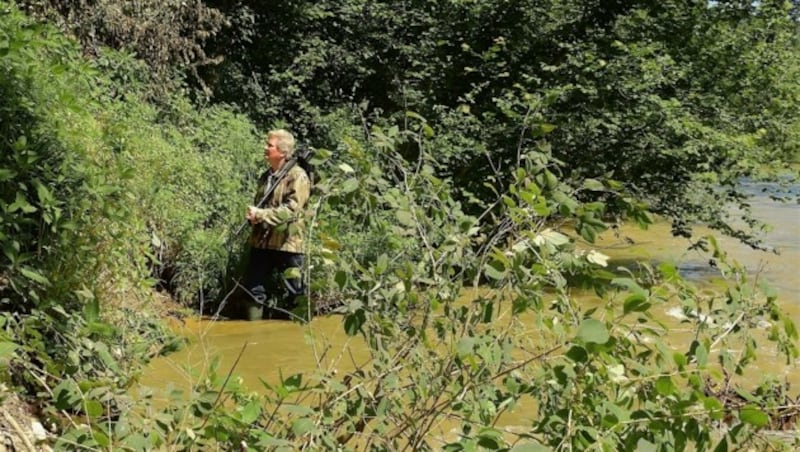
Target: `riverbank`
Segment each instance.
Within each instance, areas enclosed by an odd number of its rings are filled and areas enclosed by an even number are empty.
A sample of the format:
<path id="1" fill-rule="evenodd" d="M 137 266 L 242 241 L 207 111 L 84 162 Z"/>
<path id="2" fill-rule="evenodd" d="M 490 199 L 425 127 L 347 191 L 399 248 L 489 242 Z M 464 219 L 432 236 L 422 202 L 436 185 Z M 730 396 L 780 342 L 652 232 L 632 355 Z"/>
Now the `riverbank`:
<path id="1" fill-rule="evenodd" d="M 22 451 L 31 452 L 51 450 L 49 446 L 43 443 L 52 438 L 52 434 L 48 433 L 36 415 L 33 408 L 28 404 L 22 401 L 17 394 L 9 392 L 3 384 L 0 388 L 0 452 L 11 451 Z"/>

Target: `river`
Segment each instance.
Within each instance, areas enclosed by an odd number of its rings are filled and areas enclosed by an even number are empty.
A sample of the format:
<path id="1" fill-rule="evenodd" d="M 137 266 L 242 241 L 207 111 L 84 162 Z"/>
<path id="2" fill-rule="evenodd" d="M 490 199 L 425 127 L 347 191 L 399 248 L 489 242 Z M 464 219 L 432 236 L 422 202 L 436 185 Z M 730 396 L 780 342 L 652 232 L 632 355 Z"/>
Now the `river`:
<path id="1" fill-rule="evenodd" d="M 344 335 L 341 316 L 317 317 L 307 326 L 285 321 L 209 321 L 189 318 L 177 329 L 191 341 L 187 347 L 169 356 L 156 359 L 149 365 L 140 382 L 143 387 L 153 388 L 157 394 L 168 388 L 189 390 L 197 377 L 186 369 L 204 370 L 214 355 L 220 357 L 220 372 L 225 374 L 239 357 L 235 372 L 250 389 L 257 390 L 263 387 L 260 378 L 273 383 L 283 375 L 306 372 L 318 367 L 348 370 L 369 358 L 359 338 L 350 338 Z M 752 276 L 765 279 L 777 290 L 782 308 L 800 325 L 800 281 L 797 270 L 800 259 L 800 206 L 795 203 L 777 203 L 761 193 L 764 186 L 749 183 L 748 188 L 757 195 L 752 203 L 755 216 L 772 225 L 774 229 L 765 235 L 765 242 L 780 253 L 776 254 L 753 250 L 733 239 L 721 238 L 720 242 L 731 257 L 739 261 Z M 625 240 L 608 233 L 601 236 L 595 246 L 612 257 L 611 266 L 643 258 L 655 263 L 666 261 L 675 262 L 686 278 L 702 284 L 716 275 L 717 270 L 709 264 L 708 254 L 686 250 L 689 243 L 686 239 L 672 237 L 668 223 L 658 223 L 645 230 L 625 228 L 622 233 L 630 240 Z M 797 363 L 787 366 L 781 358 L 767 356 L 756 363 L 755 372 L 761 375 L 768 374 L 786 377 L 796 394 L 800 386 L 800 374 Z M 699 228 L 696 233 L 702 234 L 709 232 Z"/>

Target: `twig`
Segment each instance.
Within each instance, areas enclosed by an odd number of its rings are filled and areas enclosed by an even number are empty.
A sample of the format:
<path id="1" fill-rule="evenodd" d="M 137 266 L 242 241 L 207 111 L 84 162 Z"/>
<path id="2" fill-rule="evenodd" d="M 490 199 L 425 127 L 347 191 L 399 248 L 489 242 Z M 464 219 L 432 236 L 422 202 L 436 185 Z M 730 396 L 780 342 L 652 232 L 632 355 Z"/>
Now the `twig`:
<path id="1" fill-rule="evenodd" d="M 4 418 L 11 426 L 16 432 L 27 449 L 31 452 L 36 452 L 35 448 L 28 438 L 26 433 L 16 421 L 13 417 L 11 417 L 7 411 L 3 411 Z"/>
<path id="2" fill-rule="evenodd" d="M 742 312 L 737 318 L 726 330 L 726 331 L 717 338 L 714 341 L 709 348 L 709 350 L 713 349 L 717 344 L 735 329 L 736 325 L 741 321 L 744 316 L 745 312 Z"/>
<path id="3" fill-rule="evenodd" d="M 224 393 L 226 386 L 239 362 L 248 344 L 245 340 L 242 348 L 239 353 L 235 361 L 231 367 L 224 381 L 222 386 L 219 391 L 217 397 L 212 405 L 211 409 L 204 419 L 203 422 L 198 430 L 202 430 L 205 426 L 211 414 L 217 406 Z"/>

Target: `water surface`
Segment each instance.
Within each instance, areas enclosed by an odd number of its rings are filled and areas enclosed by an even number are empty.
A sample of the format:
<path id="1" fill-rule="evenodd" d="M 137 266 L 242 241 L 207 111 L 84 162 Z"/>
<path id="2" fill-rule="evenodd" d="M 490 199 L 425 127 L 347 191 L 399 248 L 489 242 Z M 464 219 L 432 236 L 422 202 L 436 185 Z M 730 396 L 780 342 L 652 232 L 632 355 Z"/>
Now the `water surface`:
<path id="1" fill-rule="evenodd" d="M 235 371 L 250 389 L 262 390 L 261 379 L 274 383 L 282 376 L 311 372 L 317 369 L 334 369 L 345 372 L 364 364 L 369 357 L 360 339 L 346 337 L 340 316 L 316 318 L 307 326 L 285 321 L 210 321 L 189 319 L 178 330 L 192 341 L 188 347 L 172 355 L 155 360 L 149 367 L 142 380 L 142 385 L 160 390 L 171 386 L 188 390 L 198 377 L 185 369 L 204 369 L 215 354 L 221 357 L 220 373 L 226 373 L 238 359 Z M 800 207 L 796 204 L 780 204 L 761 194 L 753 201 L 755 215 L 775 227 L 764 236 L 765 242 L 776 250 L 778 254 L 756 251 L 733 239 L 719 238 L 730 257 L 744 266 L 752 277 L 765 280 L 778 290 L 780 306 L 800 325 L 800 280 L 796 274 L 800 260 Z M 643 258 L 655 262 L 674 262 L 685 277 L 701 285 L 718 276 L 718 269 L 710 263 L 708 254 L 696 251 L 687 251 L 688 239 L 671 237 L 669 225 L 659 222 L 645 231 L 631 226 L 624 228 L 619 235 L 608 233 L 602 236 L 595 245 L 598 250 L 612 257 L 611 266 Z M 800 387 L 800 374 L 796 364 L 787 366 L 778 356 L 761 356 L 752 372 L 753 378 L 766 374 L 784 376 L 797 392 Z M 532 414 L 532 407 L 522 408 L 504 418 L 502 425 L 524 424 L 524 419 Z M 682 342 L 681 331 L 677 328 L 673 333 L 675 342 Z M 657 315 L 665 317 L 670 315 L 666 307 Z M 758 185 L 750 185 L 753 192 L 759 193 Z M 711 232 L 698 228 L 697 235 Z M 591 294 L 575 294 L 580 297 L 592 298 Z"/>

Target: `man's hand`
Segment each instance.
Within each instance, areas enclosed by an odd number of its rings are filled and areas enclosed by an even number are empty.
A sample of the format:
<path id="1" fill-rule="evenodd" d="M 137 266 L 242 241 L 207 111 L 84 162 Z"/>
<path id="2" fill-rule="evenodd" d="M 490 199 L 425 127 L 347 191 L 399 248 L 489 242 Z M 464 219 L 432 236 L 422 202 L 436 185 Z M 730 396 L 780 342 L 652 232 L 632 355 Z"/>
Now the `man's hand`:
<path id="1" fill-rule="evenodd" d="M 246 217 L 247 221 L 248 221 L 252 224 L 256 224 L 257 220 L 255 215 L 257 207 L 253 206 L 249 206 L 247 210 Z"/>

